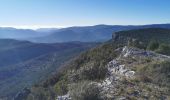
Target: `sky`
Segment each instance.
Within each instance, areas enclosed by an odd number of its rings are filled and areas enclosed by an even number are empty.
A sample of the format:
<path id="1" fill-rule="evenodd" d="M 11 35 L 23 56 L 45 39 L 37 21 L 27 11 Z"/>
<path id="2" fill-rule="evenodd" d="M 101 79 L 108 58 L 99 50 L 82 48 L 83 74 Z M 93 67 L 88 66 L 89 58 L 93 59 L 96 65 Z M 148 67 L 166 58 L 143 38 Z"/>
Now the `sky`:
<path id="1" fill-rule="evenodd" d="M 88 26 L 100 24 L 117 25 L 136 25 L 153 24 L 170 23 L 170 0 L 0 0 L 0 26 L 2 27 L 35 28 L 43 28 L 58 27 L 81 26 Z"/>

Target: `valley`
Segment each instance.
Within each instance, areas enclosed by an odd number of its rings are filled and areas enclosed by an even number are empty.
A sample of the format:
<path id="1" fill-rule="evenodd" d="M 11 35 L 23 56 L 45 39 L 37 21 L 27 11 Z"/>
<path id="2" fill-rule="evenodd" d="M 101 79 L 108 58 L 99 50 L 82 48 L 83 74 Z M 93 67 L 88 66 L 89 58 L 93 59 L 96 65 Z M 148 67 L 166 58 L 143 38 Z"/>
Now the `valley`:
<path id="1" fill-rule="evenodd" d="M 79 42 L 61 43 L 47 44 L 37 43 L 33 43 L 26 41 L 11 40 L 9 39 L 2 39 L 4 40 L 0 40 L 0 47 L 1 45 L 0 52 L 0 83 L 1 87 L 0 92 L 0 97 L 11 96 L 17 95 L 15 94 L 24 88 L 32 86 L 32 85 L 42 81 L 46 79 L 62 65 L 63 63 L 82 52 L 98 44 L 94 43 L 83 43 Z"/>

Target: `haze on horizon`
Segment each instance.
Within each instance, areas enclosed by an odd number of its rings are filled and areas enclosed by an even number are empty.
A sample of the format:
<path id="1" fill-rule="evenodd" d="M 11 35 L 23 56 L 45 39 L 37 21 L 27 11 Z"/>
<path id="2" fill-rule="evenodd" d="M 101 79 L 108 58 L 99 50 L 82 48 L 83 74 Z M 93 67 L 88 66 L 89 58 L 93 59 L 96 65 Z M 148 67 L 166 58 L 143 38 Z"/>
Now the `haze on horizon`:
<path id="1" fill-rule="evenodd" d="M 9 27 L 29 29 L 46 28 L 58 28 L 74 26 L 90 26 L 99 24 L 118 25 L 137 25 L 156 24 L 169 23 L 170 21 L 170 9 L 169 7 L 170 1 L 166 0 L 43 0 L 45 1 L 39 0 L 5 0 L 1 0 L 0 3 L 0 12 L 1 16 L 0 21 L 0 27 Z"/>

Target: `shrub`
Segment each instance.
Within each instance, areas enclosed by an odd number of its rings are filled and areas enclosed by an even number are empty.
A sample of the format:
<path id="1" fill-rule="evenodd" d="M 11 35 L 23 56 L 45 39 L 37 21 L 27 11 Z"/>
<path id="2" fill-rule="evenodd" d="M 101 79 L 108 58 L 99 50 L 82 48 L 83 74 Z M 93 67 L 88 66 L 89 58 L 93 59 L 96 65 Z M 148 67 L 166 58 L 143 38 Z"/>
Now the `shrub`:
<path id="1" fill-rule="evenodd" d="M 142 75 L 138 78 L 143 82 L 148 83 L 152 82 L 152 79 L 150 78 L 146 75 Z"/>
<path id="2" fill-rule="evenodd" d="M 144 82 L 150 82 L 155 83 L 160 85 L 169 86 L 170 86 L 169 83 L 170 85 L 170 74 L 169 76 L 170 68 L 170 62 L 168 61 L 164 61 L 162 62 L 156 62 L 152 64 L 149 64 L 145 66 L 140 69 L 140 80 L 142 80 Z"/>
<path id="3" fill-rule="evenodd" d="M 57 94 L 58 95 L 62 95 L 67 94 L 68 90 L 68 85 L 67 87 L 68 83 L 66 80 L 61 80 L 57 82 L 54 87 Z"/>
<path id="4" fill-rule="evenodd" d="M 157 41 L 153 40 L 151 41 L 150 42 L 147 47 L 147 50 L 152 50 L 153 51 L 159 48 L 159 43 Z"/>
<path id="5" fill-rule="evenodd" d="M 158 53 L 165 54 L 166 55 L 170 55 L 170 46 L 166 44 L 161 44 L 157 50 L 155 51 Z"/>
<path id="6" fill-rule="evenodd" d="M 93 80 L 97 80 L 104 79 L 106 75 L 107 71 L 107 67 L 106 67 L 102 64 L 95 62 L 92 66 L 84 69 L 81 74 L 82 78 L 82 79 Z"/>
<path id="7" fill-rule="evenodd" d="M 144 44 L 140 41 L 136 39 L 129 39 L 128 44 L 128 46 L 133 47 L 140 48 L 141 49 L 145 49 L 146 48 Z"/>
<path id="8" fill-rule="evenodd" d="M 31 94 L 29 94 L 27 100 L 49 100 L 50 98 L 50 94 L 47 89 L 46 89 L 42 87 L 34 87 L 32 88 L 31 89 Z"/>
<path id="9" fill-rule="evenodd" d="M 100 100 L 100 95 L 99 97 L 100 92 L 99 89 L 95 84 L 88 81 L 81 81 L 83 82 L 76 83 L 72 85 L 71 84 L 70 91 L 71 89 L 70 94 L 70 95 L 73 100 Z"/>

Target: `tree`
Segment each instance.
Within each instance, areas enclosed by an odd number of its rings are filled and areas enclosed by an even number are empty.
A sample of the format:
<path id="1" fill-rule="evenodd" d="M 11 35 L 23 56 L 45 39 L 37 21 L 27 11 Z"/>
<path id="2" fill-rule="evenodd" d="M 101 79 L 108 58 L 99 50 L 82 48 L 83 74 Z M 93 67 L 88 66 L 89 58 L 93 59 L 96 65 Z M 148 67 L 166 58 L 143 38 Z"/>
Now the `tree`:
<path id="1" fill-rule="evenodd" d="M 141 49 L 145 49 L 146 48 L 142 42 L 137 39 L 129 39 L 128 42 L 128 46 L 133 47 L 140 48 Z"/>
<path id="2" fill-rule="evenodd" d="M 166 44 L 160 44 L 159 48 L 155 51 L 158 53 L 160 53 L 166 55 L 170 55 L 170 46 Z"/>
<path id="3" fill-rule="evenodd" d="M 76 83 L 70 87 L 71 89 L 70 88 L 71 92 L 70 90 L 70 95 L 73 100 L 100 100 L 100 92 L 99 88 L 96 84 L 89 81 L 81 81 L 83 82 Z"/>
<path id="4" fill-rule="evenodd" d="M 147 47 L 147 50 L 151 50 L 154 51 L 159 48 L 159 42 L 155 41 L 157 40 L 154 40 L 150 41 L 150 42 Z"/>

